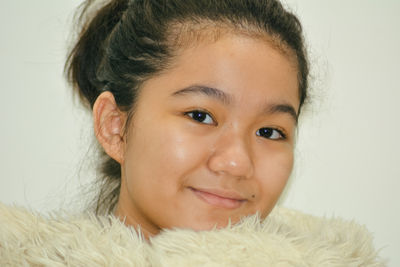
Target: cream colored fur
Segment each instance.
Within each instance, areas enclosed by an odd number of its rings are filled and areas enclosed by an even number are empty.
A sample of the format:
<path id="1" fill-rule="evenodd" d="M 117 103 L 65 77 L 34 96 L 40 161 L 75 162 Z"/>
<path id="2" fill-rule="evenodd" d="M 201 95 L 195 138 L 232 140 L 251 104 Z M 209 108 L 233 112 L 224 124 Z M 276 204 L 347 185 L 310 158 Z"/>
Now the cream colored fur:
<path id="1" fill-rule="evenodd" d="M 143 240 L 132 228 L 126 226 L 114 217 L 96 217 L 92 215 L 81 215 L 77 216 L 54 214 L 48 218 L 21 208 L 11 207 L 0 204 L 0 266 L 203 266 L 370 266 L 384 266 L 373 247 L 371 236 L 365 228 L 353 222 L 347 222 L 340 219 L 327 219 L 312 216 L 277 206 L 264 222 L 253 216 L 246 218 L 240 223 L 223 229 L 197 232 L 190 230 L 166 230 L 148 242 Z"/>

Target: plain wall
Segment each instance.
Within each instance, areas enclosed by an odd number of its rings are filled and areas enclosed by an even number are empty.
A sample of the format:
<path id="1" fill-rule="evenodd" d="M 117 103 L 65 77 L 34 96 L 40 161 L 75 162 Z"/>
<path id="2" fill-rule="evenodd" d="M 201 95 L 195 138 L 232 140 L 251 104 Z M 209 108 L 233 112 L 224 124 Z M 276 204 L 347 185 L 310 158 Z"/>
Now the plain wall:
<path id="1" fill-rule="evenodd" d="M 319 216 L 338 216 L 365 224 L 374 235 L 376 248 L 383 248 L 381 255 L 389 259 L 389 266 L 400 266 L 400 193 L 400 163 L 399 159 L 400 113 L 399 109 L 400 91 L 399 73 L 400 48 L 400 1 L 392 0 L 374 1 L 370 0 L 337 1 L 317 0 L 287 0 L 288 6 L 298 14 L 303 24 L 308 42 L 312 67 L 311 104 L 305 109 L 300 123 L 296 153 L 296 166 L 287 191 L 280 203 Z M 0 202 L 14 203 L 45 211 L 61 208 L 73 208 L 70 203 L 81 197 L 81 188 L 92 180 L 93 173 L 86 170 L 92 168 L 93 163 L 88 159 L 94 149 L 90 117 L 73 99 L 70 88 L 65 83 L 62 73 L 70 33 L 73 10 L 80 1 L 38 1 L 17 0 L 0 2 L 0 73 L 1 77 L 0 134 Z"/>

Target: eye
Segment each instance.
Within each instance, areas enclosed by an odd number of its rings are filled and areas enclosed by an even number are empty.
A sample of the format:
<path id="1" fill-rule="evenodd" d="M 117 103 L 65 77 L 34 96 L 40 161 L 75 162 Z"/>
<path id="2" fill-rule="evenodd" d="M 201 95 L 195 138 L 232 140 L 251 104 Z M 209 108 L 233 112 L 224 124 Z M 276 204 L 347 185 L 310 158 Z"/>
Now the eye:
<path id="1" fill-rule="evenodd" d="M 206 112 L 198 110 L 194 110 L 194 111 L 187 112 L 184 114 L 190 117 L 194 120 L 201 123 L 208 124 L 215 124 L 215 123 L 211 115 Z"/>
<path id="2" fill-rule="evenodd" d="M 286 137 L 281 130 L 276 129 L 272 128 L 262 128 L 258 130 L 257 129 L 256 135 L 259 136 L 269 139 L 276 140 L 283 139 L 287 138 Z"/>

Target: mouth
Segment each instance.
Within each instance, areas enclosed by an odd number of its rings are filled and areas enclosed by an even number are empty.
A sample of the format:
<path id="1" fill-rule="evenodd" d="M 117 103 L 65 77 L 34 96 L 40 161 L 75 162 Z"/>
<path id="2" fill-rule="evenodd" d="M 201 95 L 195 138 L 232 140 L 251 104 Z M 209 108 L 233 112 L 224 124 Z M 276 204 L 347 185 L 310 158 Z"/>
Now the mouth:
<path id="1" fill-rule="evenodd" d="M 216 189 L 201 189 L 190 187 L 188 188 L 201 200 L 209 204 L 210 205 L 222 208 L 231 209 L 235 209 L 240 207 L 243 203 L 247 201 L 246 199 L 242 197 L 237 193 L 232 191 L 228 191 Z"/>

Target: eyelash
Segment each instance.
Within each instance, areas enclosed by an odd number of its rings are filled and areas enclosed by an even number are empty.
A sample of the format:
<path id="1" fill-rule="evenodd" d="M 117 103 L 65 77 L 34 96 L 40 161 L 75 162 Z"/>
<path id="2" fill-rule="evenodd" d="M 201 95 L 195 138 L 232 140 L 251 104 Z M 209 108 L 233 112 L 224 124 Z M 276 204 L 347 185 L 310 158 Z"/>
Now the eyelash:
<path id="1" fill-rule="evenodd" d="M 195 121 L 199 123 L 210 125 L 217 125 L 214 118 L 209 113 L 209 112 L 202 110 L 191 110 L 193 111 L 186 112 L 183 114 L 189 117 Z M 202 121 L 196 120 L 195 117 L 195 113 L 207 116 L 212 120 L 212 123 L 205 123 Z"/>
<path id="2" fill-rule="evenodd" d="M 286 135 L 284 134 L 282 130 L 276 128 L 268 127 L 264 127 L 258 130 L 257 131 L 256 135 L 258 136 L 262 136 L 259 132 L 260 130 L 265 129 L 271 131 L 272 129 L 272 133 L 271 136 L 275 135 L 274 134 L 275 131 L 279 136 L 278 138 L 273 138 L 265 137 L 265 138 L 273 140 L 283 140 L 287 139 Z"/>
<path id="3" fill-rule="evenodd" d="M 208 125 L 217 125 L 217 124 L 214 119 L 209 113 L 209 112 L 201 110 L 194 110 L 186 112 L 183 114 L 189 117 L 196 122 Z M 264 138 L 272 140 L 283 140 L 287 139 L 286 135 L 281 129 L 270 127 L 264 127 L 257 130 L 256 135 L 259 136 L 263 137 L 260 132 L 260 130 L 264 129 L 272 132 L 271 136 L 272 136 L 277 133 L 279 136 L 278 138 L 274 138 L 264 137 Z M 210 123 L 205 123 L 202 121 L 196 120 L 196 115 L 196 113 L 202 117 L 197 117 L 198 118 L 202 119 L 201 118 L 205 116 L 206 118 L 208 117 L 213 121 Z"/>

